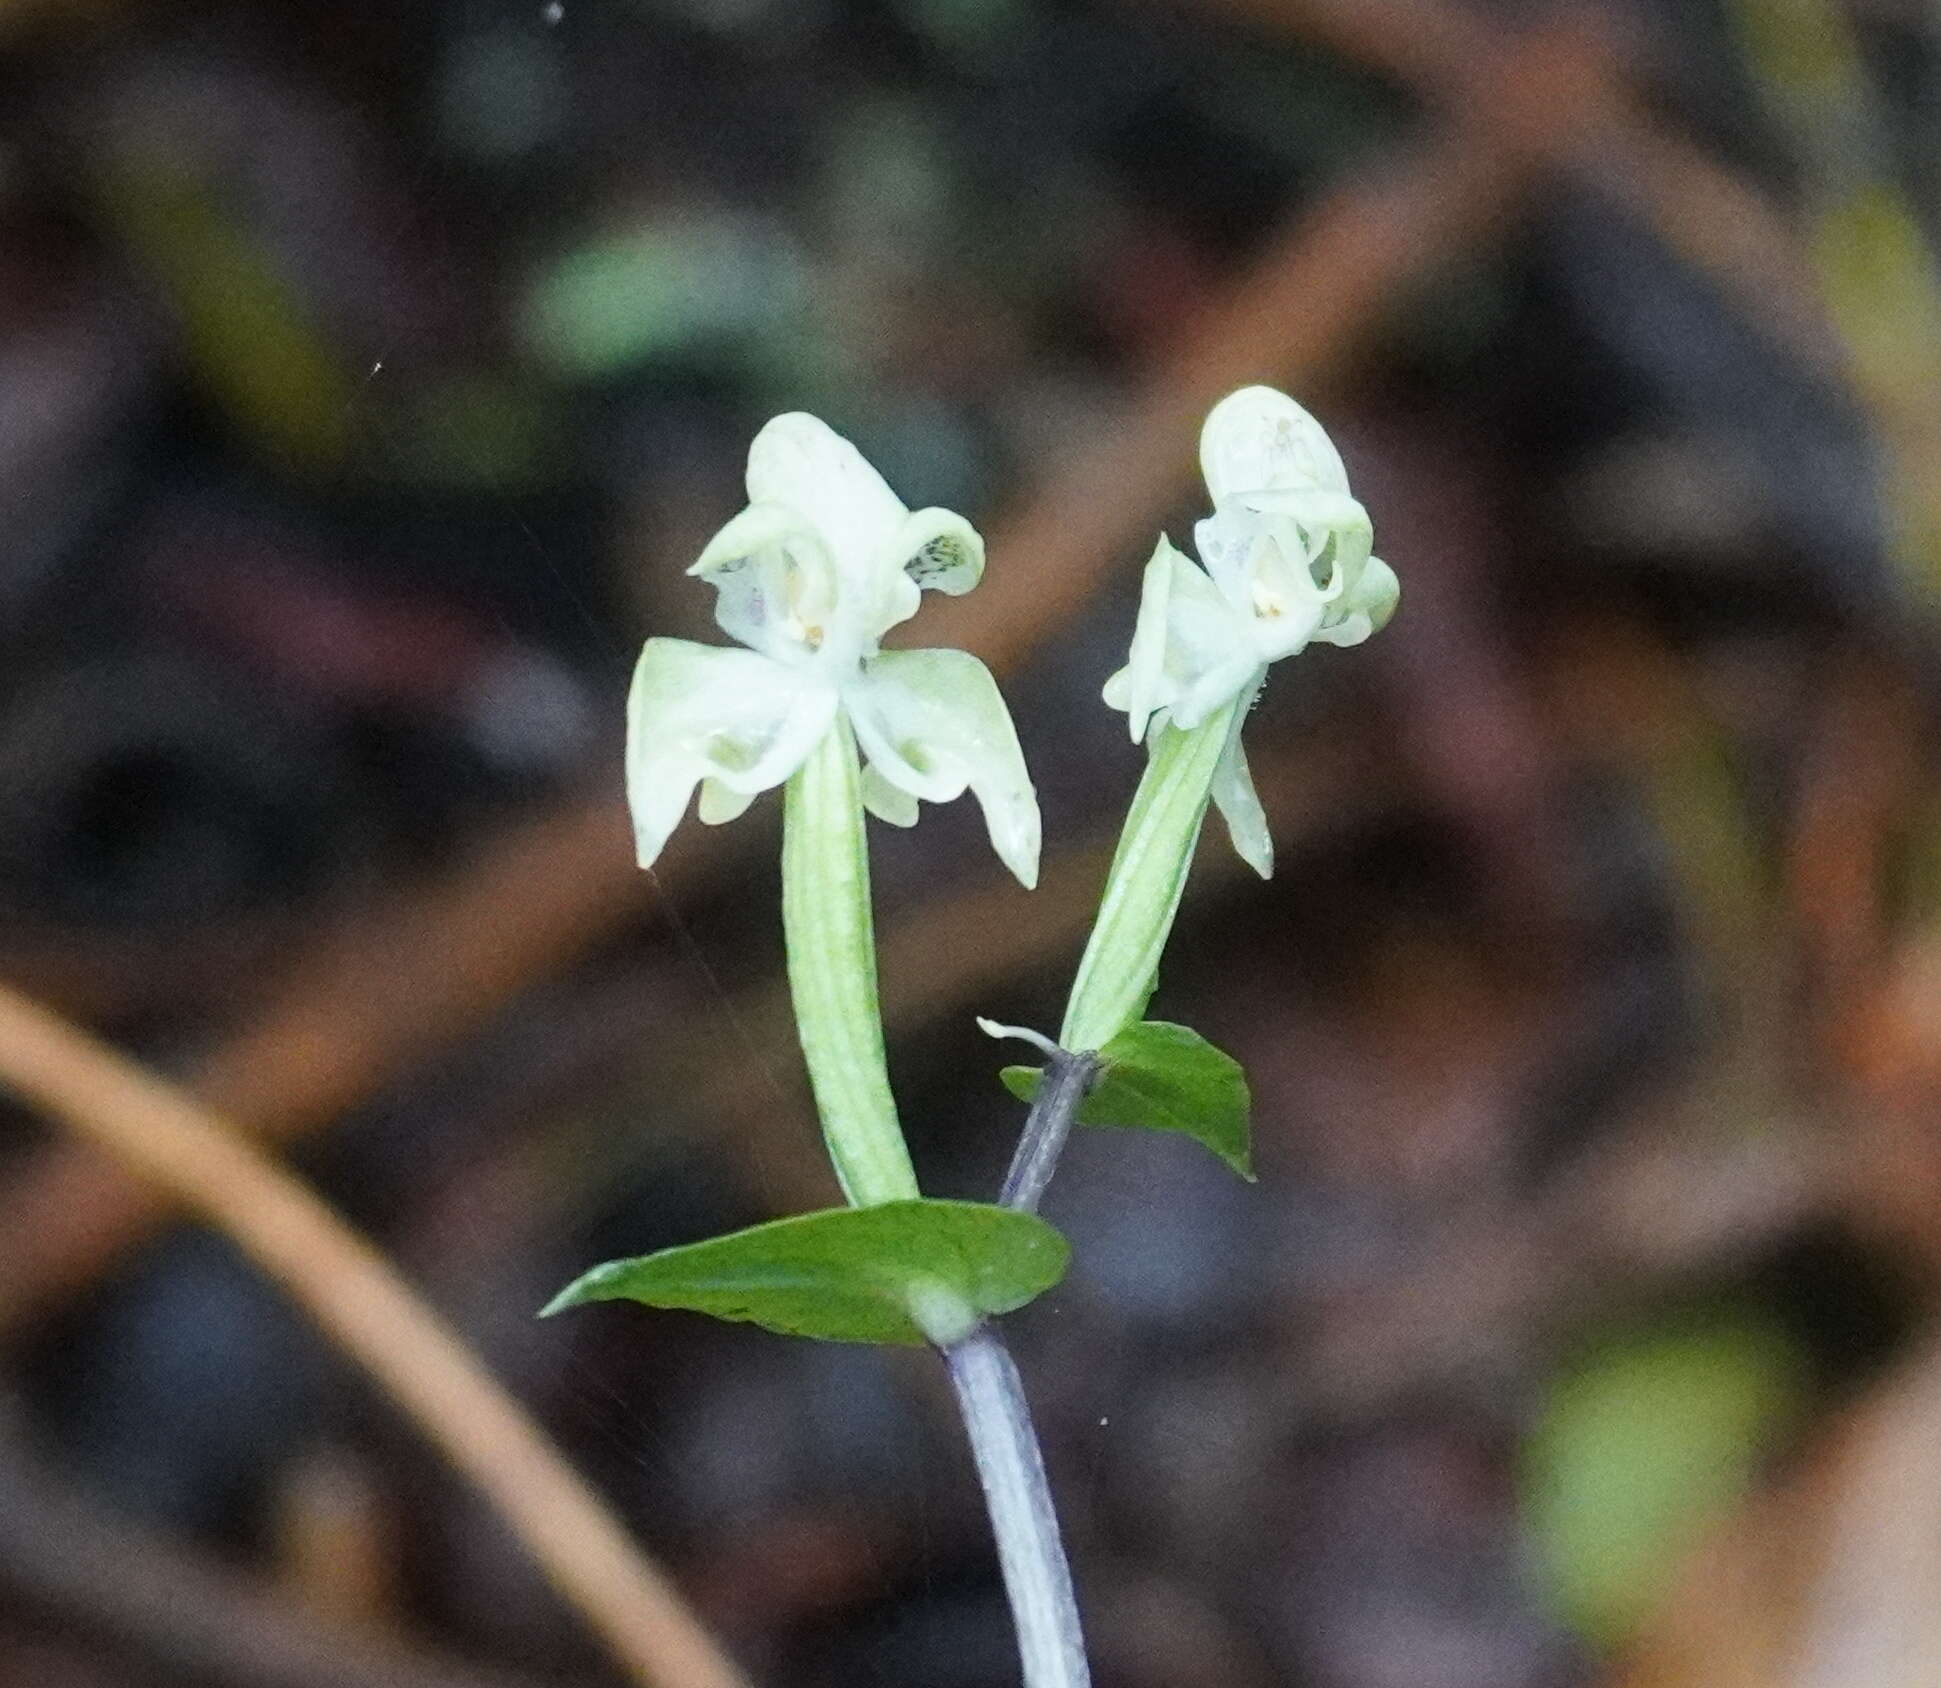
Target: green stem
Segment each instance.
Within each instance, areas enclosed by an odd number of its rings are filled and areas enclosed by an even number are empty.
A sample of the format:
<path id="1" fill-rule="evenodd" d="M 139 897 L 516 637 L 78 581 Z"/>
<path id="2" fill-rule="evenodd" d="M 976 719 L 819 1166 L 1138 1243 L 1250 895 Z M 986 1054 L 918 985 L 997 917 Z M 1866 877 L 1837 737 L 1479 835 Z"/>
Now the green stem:
<path id="1" fill-rule="evenodd" d="M 1095 1051 L 1141 1016 L 1154 988 L 1158 965 L 1174 921 L 1217 768 L 1237 712 L 1244 712 L 1252 697 L 1250 692 L 1240 695 L 1188 731 L 1165 724 L 1151 742 L 1147 767 L 1128 813 L 1089 940 L 1074 982 L 1058 1044 L 1070 1052 Z"/>
<path id="2" fill-rule="evenodd" d="M 889 1088 L 880 1017 L 860 770 L 854 739 L 846 720 L 840 719 L 786 784 L 782 868 L 787 965 L 799 1035 L 831 1159 L 847 1199 L 857 1207 L 917 1197 L 919 1190 Z"/>

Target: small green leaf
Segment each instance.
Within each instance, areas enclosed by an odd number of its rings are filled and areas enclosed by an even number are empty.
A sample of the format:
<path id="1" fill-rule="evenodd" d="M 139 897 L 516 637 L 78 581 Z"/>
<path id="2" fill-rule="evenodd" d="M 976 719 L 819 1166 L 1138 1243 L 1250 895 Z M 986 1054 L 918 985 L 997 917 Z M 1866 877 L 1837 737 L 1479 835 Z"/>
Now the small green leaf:
<path id="1" fill-rule="evenodd" d="M 1252 1181 L 1249 1119 L 1250 1099 L 1244 1072 L 1237 1062 L 1184 1025 L 1147 1021 L 1129 1026 L 1098 1051 L 1105 1071 L 1076 1114 L 1078 1124 L 1176 1131 L 1198 1140 L 1244 1178 Z M 1043 1068 L 1015 1066 L 1002 1069 L 1001 1081 L 1019 1100 L 1032 1101 L 1042 1080 Z"/>
<path id="2" fill-rule="evenodd" d="M 1762 1307 L 1737 1301 L 1663 1312 L 1649 1322 L 1611 1330 L 1561 1368 L 1522 1447 L 1520 1480 L 1522 1511 L 1539 1585 L 1563 1617 L 1601 1647 L 1620 1647 L 1660 1605 L 1676 1568 L 1748 1491 L 1774 1445 L 1802 1408 L 1805 1370 L 1799 1346 Z"/>
<path id="3" fill-rule="evenodd" d="M 828 1340 L 911 1345 L 957 1341 L 985 1315 L 1008 1312 L 1029 1302 L 1063 1277 L 1070 1248 L 1058 1231 L 1035 1216 L 975 1202 L 918 1199 L 822 1211 L 756 1226 L 729 1235 L 595 1267 L 562 1291 L 542 1311 L 542 1317 L 586 1302 L 621 1299 L 755 1323 L 782 1333 Z"/>

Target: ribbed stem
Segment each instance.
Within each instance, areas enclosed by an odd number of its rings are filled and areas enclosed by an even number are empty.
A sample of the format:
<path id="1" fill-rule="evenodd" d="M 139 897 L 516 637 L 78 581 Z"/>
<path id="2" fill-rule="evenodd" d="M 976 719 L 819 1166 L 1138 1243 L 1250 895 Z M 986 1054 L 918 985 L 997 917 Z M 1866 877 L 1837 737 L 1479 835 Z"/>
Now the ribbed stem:
<path id="1" fill-rule="evenodd" d="M 1141 1016 L 1154 988 L 1158 965 L 1174 921 L 1213 782 L 1235 713 L 1248 705 L 1250 694 L 1234 699 L 1188 731 L 1162 726 L 1150 747 L 1148 764 L 1128 813 L 1089 940 L 1075 978 L 1059 1043 L 1066 1051 L 1094 1051 Z"/>
<path id="2" fill-rule="evenodd" d="M 1002 1573 L 1017 1632 L 1025 1688 L 1087 1688 L 1090 1679 L 1073 1586 L 1035 1434 L 1016 1367 L 997 1332 L 987 1324 L 943 1351 L 991 1517 Z"/>
<path id="3" fill-rule="evenodd" d="M 787 965 L 798 1031 L 832 1163 L 849 1202 L 859 1206 L 913 1198 L 920 1194 L 889 1086 L 880 1017 L 860 770 L 854 739 L 847 721 L 840 719 L 786 784 L 782 868 Z"/>
<path id="4" fill-rule="evenodd" d="M 1091 1053 L 1073 1053 L 1060 1049 L 1051 1054 L 998 1199 L 1000 1206 L 1034 1213 L 1051 1178 L 1081 1103 L 1099 1076 L 1102 1063 Z"/>

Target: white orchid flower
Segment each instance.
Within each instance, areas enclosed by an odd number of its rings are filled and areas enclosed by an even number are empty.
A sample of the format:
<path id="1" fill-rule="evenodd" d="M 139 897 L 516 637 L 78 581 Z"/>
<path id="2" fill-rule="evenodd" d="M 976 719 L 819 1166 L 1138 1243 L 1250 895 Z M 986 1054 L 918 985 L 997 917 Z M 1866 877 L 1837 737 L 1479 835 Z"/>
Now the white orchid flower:
<path id="1" fill-rule="evenodd" d="M 1209 800 L 1221 810 L 1237 852 L 1265 878 L 1273 871 L 1272 839 L 1240 744 L 1241 726 L 1271 662 L 1313 643 L 1357 644 L 1387 621 L 1399 595 L 1394 573 L 1371 555 L 1372 529 L 1365 511 L 1349 494 L 1342 461 L 1318 423 L 1288 397 L 1262 386 L 1234 392 L 1212 410 L 1202 431 L 1201 457 L 1215 512 L 1195 530 L 1204 569 L 1161 538 L 1145 572 L 1140 609 L 1128 663 L 1106 683 L 1105 700 L 1128 714 L 1132 737 L 1148 744 L 1148 761 L 1112 864 L 1057 1042 L 1066 1052 L 1098 1051 L 1140 1019 L 1153 992 Z"/>
<path id="2" fill-rule="evenodd" d="M 1127 712 L 1133 738 L 1144 739 L 1156 717 L 1189 732 L 1238 698 L 1211 791 L 1237 850 L 1264 878 L 1272 872 L 1272 844 L 1239 741 L 1240 724 L 1269 664 L 1317 642 L 1346 646 L 1362 642 L 1390 618 L 1400 593 L 1394 572 L 1372 553 L 1372 527 L 1366 512 L 1350 494 L 1342 460 L 1318 422 L 1291 398 L 1258 385 L 1233 393 L 1210 412 L 1201 437 L 1201 461 L 1215 511 L 1194 528 L 1202 568 L 1162 537 L 1146 569 L 1137 624 L 1127 665 L 1106 682 L 1105 701 Z"/>
<path id="3" fill-rule="evenodd" d="M 689 571 L 717 588 L 716 622 L 746 649 L 712 647 L 667 637 L 647 641 L 630 692 L 627 782 L 641 866 L 651 866 L 700 785 L 699 818 L 710 825 L 734 818 L 760 793 L 785 783 L 844 715 L 867 761 L 861 792 L 869 810 L 895 825 L 915 823 L 919 800 L 942 802 L 975 791 L 996 853 L 1026 887 L 1036 881 L 1040 843 L 1039 811 L 1013 726 L 990 672 L 975 657 L 955 650 L 879 651 L 881 636 L 916 612 L 923 587 L 959 595 L 978 583 L 984 563 L 983 541 L 963 517 L 938 508 L 909 511 L 855 447 L 814 417 L 796 412 L 769 421 L 751 445 L 746 481 L 750 504 L 718 533 Z"/>

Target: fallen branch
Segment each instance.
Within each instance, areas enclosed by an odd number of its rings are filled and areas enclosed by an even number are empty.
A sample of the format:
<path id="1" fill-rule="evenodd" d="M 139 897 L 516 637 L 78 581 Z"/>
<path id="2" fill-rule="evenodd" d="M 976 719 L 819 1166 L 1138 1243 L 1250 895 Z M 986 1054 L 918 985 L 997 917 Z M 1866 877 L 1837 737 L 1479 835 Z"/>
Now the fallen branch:
<path id="1" fill-rule="evenodd" d="M 744 1679 L 601 1502 L 443 1322 L 416 1297 L 379 1253 L 349 1228 L 312 1192 L 234 1129 L 155 1076 L 16 993 L 0 986 L 0 1082 L 110 1154 L 173 1202 L 181 1203 L 216 1226 L 291 1296 L 346 1353 L 362 1365 L 494 1507 L 562 1595 L 578 1609 L 638 1682 L 654 1688 L 746 1688 Z"/>

